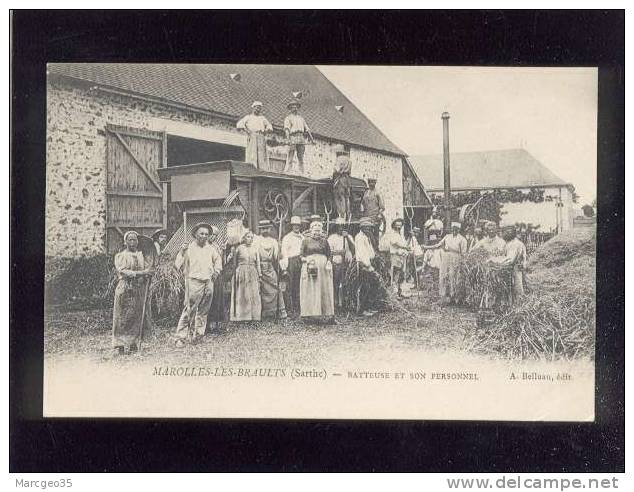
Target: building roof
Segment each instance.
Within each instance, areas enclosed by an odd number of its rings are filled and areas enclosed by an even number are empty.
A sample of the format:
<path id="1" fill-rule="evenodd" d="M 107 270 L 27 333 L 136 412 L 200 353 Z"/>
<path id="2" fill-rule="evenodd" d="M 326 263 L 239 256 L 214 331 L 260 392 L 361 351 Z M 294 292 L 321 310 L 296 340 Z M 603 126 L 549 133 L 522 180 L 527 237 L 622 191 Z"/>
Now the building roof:
<path id="1" fill-rule="evenodd" d="M 503 188 L 525 188 L 529 187 L 570 186 L 536 159 L 524 149 L 512 149 L 478 152 L 450 153 L 450 179 L 451 188 L 457 190 Z M 410 156 L 411 164 L 426 190 L 431 191 L 443 190 L 444 169 L 442 153 L 437 155 Z"/>
<path id="2" fill-rule="evenodd" d="M 89 82 L 107 88 L 116 89 L 135 95 L 154 98 L 205 111 L 210 111 L 237 121 L 241 117 L 250 112 L 252 101 L 257 100 L 264 102 L 264 112 L 274 126 L 282 127 L 287 111 L 286 104 L 300 93 L 301 112 L 314 133 L 327 138 L 398 155 L 406 154 L 394 144 L 314 66 L 305 65 L 181 64 L 56 63 L 48 65 L 49 73 Z"/>

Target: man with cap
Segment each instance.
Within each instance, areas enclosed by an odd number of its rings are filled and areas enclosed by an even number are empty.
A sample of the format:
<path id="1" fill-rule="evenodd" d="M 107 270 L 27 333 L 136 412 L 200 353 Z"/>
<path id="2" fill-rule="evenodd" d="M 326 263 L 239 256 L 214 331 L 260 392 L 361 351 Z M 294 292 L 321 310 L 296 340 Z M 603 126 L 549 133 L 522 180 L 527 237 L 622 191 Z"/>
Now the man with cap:
<path id="1" fill-rule="evenodd" d="M 502 239 L 506 242 L 503 252 L 503 256 L 491 258 L 489 261 L 492 266 L 500 268 L 512 268 L 512 298 L 513 302 L 517 302 L 525 293 L 524 286 L 524 273 L 527 261 L 527 251 L 524 244 L 517 236 L 517 231 L 516 227 L 511 225 L 503 228 Z"/>
<path id="2" fill-rule="evenodd" d="M 258 225 L 260 236 L 257 242 L 257 246 L 260 257 L 261 282 L 260 285 L 261 309 L 261 315 L 262 319 L 272 318 L 283 319 L 287 317 L 284 303 L 280 292 L 280 288 L 278 276 L 279 270 L 280 250 L 278 242 L 271 234 L 273 226 L 270 220 L 260 220 Z"/>
<path id="3" fill-rule="evenodd" d="M 373 230 L 373 223 L 371 219 L 367 217 L 362 217 L 359 223 L 360 231 L 355 237 L 355 251 L 357 263 L 359 267 L 360 287 L 358 298 L 360 304 L 358 307 L 364 316 L 369 316 L 376 313 L 377 301 L 388 296 L 382 285 L 380 277 L 373 267 L 372 262 L 376 255 L 372 240 Z"/>
<path id="4" fill-rule="evenodd" d="M 300 310 L 300 280 L 302 263 L 300 256 L 302 243 L 305 236 L 300 232 L 301 226 L 301 220 L 299 216 L 292 216 L 290 221 L 291 231 L 286 234 L 282 240 L 280 266 L 283 272 L 287 272 L 289 280 L 289 287 L 286 292 L 286 305 L 291 312 L 296 313 Z"/>
<path id="5" fill-rule="evenodd" d="M 364 217 L 370 218 L 373 224 L 374 232 L 373 230 L 374 245 L 378 246 L 378 228 L 385 209 L 383 198 L 376 189 L 376 184 L 377 180 L 374 178 L 368 178 L 368 187 L 364 193 L 361 202 L 361 211 Z"/>
<path id="6" fill-rule="evenodd" d="M 439 291 L 441 298 L 448 300 L 449 304 L 456 303 L 459 295 L 458 288 L 459 265 L 461 259 L 467 252 L 467 239 L 460 233 L 461 225 L 459 222 L 452 222 L 451 227 L 451 233 L 442 238 L 438 243 L 431 245 L 424 245 L 423 249 L 433 249 L 440 248 L 442 252 L 439 280 Z"/>
<path id="7" fill-rule="evenodd" d="M 284 170 L 285 174 L 293 169 L 293 161 L 296 154 L 297 156 L 300 173 L 304 174 L 304 159 L 305 145 L 308 139 L 311 143 L 315 143 L 312 133 L 305 120 L 298 112 L 301 105 L 299 101 L 293 100 L 286 105 L 290 112 L 286 117 L 284 121 L 284 129 L 286 137 L 289 143 L 286 164 Z"/>
<path id="8" fill-rule="evenodd" d="M 336 216 L 346 219 L 350 217 L 351 213 L 350 203 L 351 189 L 350 177 L 351 173 L 351 161 L 348 153 L 343 145 L 339 144 L 335 146 L 336 161 L 333 171 L 333 194 Z"/>
<path id="9" fill-rule="evenodd" d="M 175 332 L 173 336 L 177 347 L 181 348 L 185 345 L 185 341 L 189 340 L 194 343 L 204 335 L 207 323 L 207 318 L 213 298 L 214 282 L 222 270 L 222 259 L 217 249 L 207 241 L 214 227 L 204 221 L 195 225 L 191 233 L 195 240 L 190 243 L 184 243 L 175 262 L 178 269 L 183 269 L 185 280 L 185 305 Z"/>
<path id="10" fill-rule="evenodd" d="M 168 242 L 168 232 L 166 229 L 160 228 L 153 233 L 151 237 L 153 239 L 155 248 L 157 252 L 157 256 L 160 256 Z"/>
<path id="11" fill-rule="evenodd" d="M 269 170 L 267 150 L 266 147 L 266 134 L 273 132 L 273 127 L 266 117 L 262 114 L 263 104 L 259 101 L 254 101 L 252 105 L 252 113 L 245 116 L 237 123 L 236 127 L 241 131 L 247 134 L 247 144 L 246 148 L 245 161 L 251 163 L 257 168 Z"/>
<path id="12" fill-rule="evenodd" d="M 341 217 L 337 217 L 333 224 L 333 231 L 328 238 L 328 242 L 331 250 L 333 270 L 333 278 L 335 306 L 339 308 L 343 307 L 343 284 L 347 267 L 352 261 L 355 249 L 353 240 L 348 233 L 346 226 L 346 221 Z"/>
<path id="13" fill-rule="evenodd" d="M 397 218 L 392 221 L 391 227 L 391 231 L 387 233 L 388 239 L 390 258 L 390 269 L 392 285 L 396 284 L 398 297 L 402 299 L 402 284 L 404 280 L 405 261 L 407 257 L 411 252 L 409 247 L 401 233 L 403 222 L 402 218 Z"/>

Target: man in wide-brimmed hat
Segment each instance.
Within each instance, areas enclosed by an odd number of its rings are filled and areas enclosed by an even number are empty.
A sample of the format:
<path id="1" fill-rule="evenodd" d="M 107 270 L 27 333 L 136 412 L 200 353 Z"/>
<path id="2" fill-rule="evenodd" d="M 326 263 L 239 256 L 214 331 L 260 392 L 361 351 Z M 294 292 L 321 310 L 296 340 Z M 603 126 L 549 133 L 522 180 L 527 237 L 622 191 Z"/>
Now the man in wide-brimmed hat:
<path id="1" fill-rule="evenodd" d="M 194 343 L 204 335 L 207 323 L 207 318 L 213 298 L 214 282 L 222 270 L 222 259 L 217 249 L 207 241 L 214 227 L 206 222 L 200 222 L 195 225 L 191 232 L 194 239 L 190 244 L 184 243 L 180 253 L 176 259 L 176 267 L 183 269 L 185 280 L 185 305 L 174 335 L 176 347 L 183 347 L 188 340 Z"/>
<path id="2" fill-rule="evenodd" d="M 302 116 L 298 114 L 301 103 L 297 100 L 293 100 L 288 103 L 287 107 L 291 113 L 286 116 L 284 123 L 284 128 L 287 139 L 289 143 L 288 148 L 288 153 L 284 172 L 290 172 L 293 167 L 293 161 L 296 154 L 297 156 L 300 173 L 304 174 L 304 160 L 305 144 L 309 141 L 314 144 L 314 139 L 310 129 Z"/>
<path id="3" fill-rule="evenodd" d="M 163 251 L 168 242 L 168 230 L 160 228 L 153 233 L 151 237 L 154 242 L 155 247 L 158 255 L 160 255 Z"/>
<path id="4" fill-rule="evenodd" d="M 301 232 L 301 218 L 298 216 L 292 216 L 290 220 L 291 231 L 286 234 L 282 240 L 280 266 L 283 271 L 288 273 L 289 287 L 286 291 L 286 295 L 285 304 L 288 310 L 297 314 L 300 308 L 299 289 L 302 263 L 301 262 L 301 248 L 304 236 Z"/>
<path id="5" fill-rule="evenodd" d="M 273 127 L 266 117 L 262 114 L 263 104 L 260 100 L 252 102 L 252 112 L 239 120 L 236 126 L 238 129 L 247 134 L 247 143 L 245 157 L 245 161 L 251 163 L 256 167 L 262 169 L 269 170 L 268 159 L 266 144 L 266 135 L 273 132 Z"/>

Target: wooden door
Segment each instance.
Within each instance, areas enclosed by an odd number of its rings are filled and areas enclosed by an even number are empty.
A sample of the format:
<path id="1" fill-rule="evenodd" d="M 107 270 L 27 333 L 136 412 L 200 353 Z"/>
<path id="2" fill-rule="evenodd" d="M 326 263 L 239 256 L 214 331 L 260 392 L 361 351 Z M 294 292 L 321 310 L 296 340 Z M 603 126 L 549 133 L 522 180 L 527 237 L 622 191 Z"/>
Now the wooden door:
<path id="1" fill-rule="evenodd" d="M 167 202 L 165 184 L 160 184 L 157 169 L 166 165 L 166 134 L 159 132 L 108 125 L 106 129 L 107 139 L 106 155 L 107 169 L 106 208 L 107 252 L 112 253 L 121 249 L 123 234 L 128 230 L 133 229 L 142 234 L 151 235 L 154 230 L 165 225 L 167 217 L 165 206 Z"/>

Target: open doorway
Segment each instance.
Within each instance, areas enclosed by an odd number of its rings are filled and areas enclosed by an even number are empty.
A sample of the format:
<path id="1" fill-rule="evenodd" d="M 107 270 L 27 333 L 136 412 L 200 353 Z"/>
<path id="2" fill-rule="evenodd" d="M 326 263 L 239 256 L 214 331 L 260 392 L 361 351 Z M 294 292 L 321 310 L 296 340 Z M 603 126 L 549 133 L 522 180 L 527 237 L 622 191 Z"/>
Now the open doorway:
<path id="1" fill-rule="evenodd" d="M 244 161 L 245 157 L 245 150 L 243 147 L 177 136 L 168 134 L 167 139 L 167 163 L 168 167 L 205 162 L 222 161 L 227 160 Z"/>

